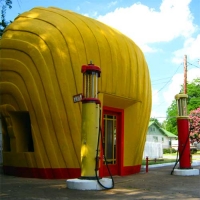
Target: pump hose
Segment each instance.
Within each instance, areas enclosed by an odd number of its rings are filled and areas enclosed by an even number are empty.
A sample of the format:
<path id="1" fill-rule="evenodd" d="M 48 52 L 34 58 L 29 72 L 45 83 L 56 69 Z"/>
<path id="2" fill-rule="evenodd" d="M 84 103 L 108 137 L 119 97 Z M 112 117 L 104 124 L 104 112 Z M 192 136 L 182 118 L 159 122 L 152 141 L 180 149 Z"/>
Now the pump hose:
<path id="1" fill-rule="evenodd" d="M 101 111 L 100 109 L 99 126 L 99 131 L 97 144 L 96 155 L 96 162 L 95 173 L 98 184 L 105 189 L 110 189 L 114 188 L 114 181 L 108 165 L 107 162 L 105 155 L 104 157 L 106 165 L 107 168 L 112 181 L 112 185 L 111 187 L 107 187 L 105 186 L 101 183 L 99 178 L 97 174 L 98 168 L 98 157 L 99 147 L 100 135 L 102 139 L 103 138 L 102 136 L 102 132 L 100 124 L 101 120 Z M 101 139 L 101 144 L 103 148 L 103 143 Z M 103 154 L 104 156 L 104 151 L 102 147 Z"/>
<path id="2" fill-rule="evenodd" d="M 174 170 L 176 166 L 180 160 L 186 147 L 186 145 L 189 139 L 190 131 L 186 140 L 186 142 L 183 149 L 182 149 L 181 153 L 178 160 L 178 149 L 177 152 L 177 156 L 175 164 L 171 172 L 171 175 L 173 175 Z"/>

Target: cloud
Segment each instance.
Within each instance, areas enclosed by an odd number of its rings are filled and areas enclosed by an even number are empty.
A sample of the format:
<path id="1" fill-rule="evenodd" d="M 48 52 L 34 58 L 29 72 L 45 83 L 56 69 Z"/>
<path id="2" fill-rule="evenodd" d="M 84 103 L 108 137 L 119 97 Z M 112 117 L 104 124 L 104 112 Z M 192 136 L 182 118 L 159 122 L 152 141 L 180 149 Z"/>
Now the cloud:
<path id="1" fill-rule="evenodd" d="M 169 86 L 165 92 L 161 93 L 157 93 L 157 91 L 155 90 L 153 90 L 153 102 L 152 106 L 151 117 L 156 118 L 161 122 L 163 122 L 166 118 L 166 112 L 167 108 L 171 105 L 172 101 L 175 99 L 175 95 L 179 93 L 181 89 L 181 85 L 183 85 L 184 77 L 183 73 L 180 73 L 173 76 L 171 84 Z M 187 81 L 190 82 L 199 77 L 200 77 L 200 69 L 196 68 L 194 68 L 189 70 L 188 69 L 187 77 Z"/>
<path id="2" fill-rule="evenodd" d="M 177 63 L 181 63 L 183 60 L 183 55 L 187 55 L 188 59 L 191 60 L 200 59 L 200 34 L 198 34 L 196 38 L 194 38 L 192 37 L 187 39 L 184 43 L 184 44 L 183 48 L 178 50 L 173 53 L 174 55 L 174 59 L 173 57 L 172 62 Z"/>
<path id="3" fill-rule="evenodd" d="M 195 25 L 193 23 L 193 17 L 190 12 L 189 8 L 189 4 L 192 0 L 163 0 L 161 5 L 159 11 L 157 11 L 144 5 L 140 3 L 136 3 L 129 7 L 123 8 L 124 7 L 118 8 L 114 11 L 107 14 L 103 16 L 99 16 L 97 19 L 102 22 L 111 26 L 117 29 L 129 37 L 134 41 L 141 47 L 144 52 L 152 52 L 157 50 L 153 49 L 148 46 L 152 43 L 163 42 L 168 42 L 178 37 L 189 37 L 193 34 L 196 29 Z"/>
<path id="4" fill-rule="evenodd" d="M 165 105 L 162 105 L 165 103 L 162 98 L 162 96 L 158 91 L 158 90 L 153 89 L 152 94 L 152 107 L 151 116 L 152 118 L 156 118 L 161 122 L 163 122 L 165 119 L 166 113 L 165 109 L 166 109 Z"/>
<path id="5" fill-rule="evenodd" d="M 159 101 L 158 90 L 156 90 L 152 88 L 152 104 L 155 105 L 159 104 Z"/>
<path id="6" fill-rule="evenodd" d="M 108 4 L 108 8 L 109 8 L 116 5 L 117 3 L 117 1 L 113 1 L 109 3 Z"/>
<path id="7" fill-rule="evenodd" d="M 152 110 L 151 114 L 151 118 L 155 118 L 158 119 L 158 120 L 161 124 L 166 118 L 166 114 L 158 111 L 158 112 L 154 110 Z"/>
<path id="8" fill-rule="evenodd" d="M 175 95 L 179 93 L 181 89 L 181 84 L 182 86 L 184 81 L 184 77 L 183 73 L 179 73 L 179 74 L 174 75 L 172 79 L 172 81 L 167 90 L 164 92 L 163 93 L 164 98 L 166 102 L 166 105 L 171 105 L 171 104 L 174 99 Z M 189 70 L 188 69 L 187 76 L 187 81 L 190 82 L 199 77 L 200 77 L 200 69 L 196 68 L 194 68 Z"/>
<path id="9" fill-rule="evenodd" d="M 177 74 L 173 76 L 172 81 L 168 88 L 166 92 L 163 92 L 163 95 L 167 105 L 169 106 L 172 102 L 174 99 L 175 95 L 179 93 L 181 89 L 181 85 L 183 85 L 183 81 L 184 77 L 182 73 L 178 74 Z"/>

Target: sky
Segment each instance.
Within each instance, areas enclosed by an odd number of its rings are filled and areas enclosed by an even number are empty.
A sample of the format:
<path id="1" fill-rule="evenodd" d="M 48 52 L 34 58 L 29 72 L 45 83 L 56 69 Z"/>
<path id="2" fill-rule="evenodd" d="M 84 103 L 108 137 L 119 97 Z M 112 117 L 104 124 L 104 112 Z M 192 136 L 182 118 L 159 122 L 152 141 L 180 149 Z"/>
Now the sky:
<path id="1" fill-rule="evenodd" d="M 66 10 L 70 10 L 95 19 L 100 21 L 118 30 L 133 40 L 140 48 L 143 52 L 148 65 L 151 79 L 152 89 L 152 106 L 151 117 L 156 118 L 161 122 L 165 121 L 167 108 L 169 107 L 174 99 L 174 96 L 180 92 L 181 86 L 184 82 L 184 56 L 187 55 L 187 81 L 190 82 L 196 78 L 200 77 L 200 0 L 86 0 L 12 0 L 13 2 L 12 9 L 7 10 L 6 17 L 7 21 L 13 21 L 16 16 L 35 7 L 57 7 Z"/>

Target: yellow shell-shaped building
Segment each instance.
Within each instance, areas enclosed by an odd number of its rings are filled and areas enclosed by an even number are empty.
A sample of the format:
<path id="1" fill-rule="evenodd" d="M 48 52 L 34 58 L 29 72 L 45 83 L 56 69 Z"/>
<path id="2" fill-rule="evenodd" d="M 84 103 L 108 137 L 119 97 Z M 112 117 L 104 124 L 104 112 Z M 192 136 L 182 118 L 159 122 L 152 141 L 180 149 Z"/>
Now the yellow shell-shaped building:
<path id="1" fill-rule="evenodd" d="M 116 30 L 100 22 L 73 12 L 52 7 L 48 8 L 37 7 L 18 16 L 13 23 L 7 27 L 0 41 L 0 68 L 1 72 L 0 87 L 1 97 L 0 106 L 3 141 L 3 167 L 6 174 L 28 177 L 49 178 L 74 178 L 80 176 L 81 121 L 82 103 L 73 103 L 73 96 L 82 92 L 82 79 L 81 66 L 92 62 L 101 68 L 101 76 L 99 80 L 99 98 L 101 102 L 102 114 L 102 131 L 104 132 L 103 145 L 100 145 L 107 153 L 112 173 L 122 176 L 139 172 L 141 165 L 144 146 L 151 108 L 151 88 L 149 72 L 143 53 L 133 41 Z M 101 154 L 100 173 L 106 175 L 102 152 Z"/>

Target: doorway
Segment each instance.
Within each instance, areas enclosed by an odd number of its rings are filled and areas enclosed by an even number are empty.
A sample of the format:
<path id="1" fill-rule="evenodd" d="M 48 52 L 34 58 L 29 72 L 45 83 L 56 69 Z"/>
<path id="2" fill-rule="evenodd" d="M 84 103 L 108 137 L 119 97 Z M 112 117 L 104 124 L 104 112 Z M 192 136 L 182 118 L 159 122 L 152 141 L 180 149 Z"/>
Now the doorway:
<path id="1" fill-rule="evenodd" d="M 119 109 L 104 107 L 103 113 L 102 134 L 102 149 L 101 153 L 102 167 L 102 173 L 99 174 L 103 176 L 108 176 L 110 175 L 108 170 L 108 166 L 112 175 L 119 175 L 121 174 L 121 170 L 123 153 L 123 135 L 122 114 L 123 110 Z"/>

